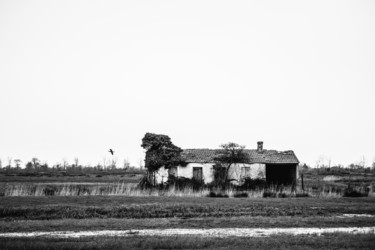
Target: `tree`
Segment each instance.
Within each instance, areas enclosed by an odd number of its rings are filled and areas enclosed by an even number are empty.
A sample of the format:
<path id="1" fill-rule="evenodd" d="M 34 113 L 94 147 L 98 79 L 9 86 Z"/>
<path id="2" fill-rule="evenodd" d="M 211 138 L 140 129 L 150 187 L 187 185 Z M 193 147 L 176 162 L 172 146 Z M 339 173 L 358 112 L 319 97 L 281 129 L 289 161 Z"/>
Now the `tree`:
<path id="1" fill-rule="evenodd" d="M 111 161 L 111 170 L 115 170 L 116 169 L 117 161 L 118 161 L 117 157 L 113 157 Z"/>
<path id="2" fill-rule="evenodd" d="M 32 170 L 33 169 L 33 165 L 32 162 L 28 162 L 26 165 L 26 169 L 28 170 Z"/>
<path id="3" fill-rule="evenodd" d="M 32 161 L 31 159 L 33 166 L 33 167 L 36 171 L 39 165 L 39 158 L 38 160 L 35 156 L 33 159 L 32 157 Z"/>
<path id="4" fill-rule="evenodd" d="M 129 159 L 124 159 L 123 163 L 123 167 L 125 170 L 129 169 L 130 165 L 129 161 L 127 160 Z"/>
<path id="5" fill-rule="evenodd" d="M 107 167 L 107 161 L 106 157 L 103 157 L 103 169 L 106 169 Z"/>
<path id="6" fill-rule="evenodd" d="M 74 157 L 74 164 L 76 168 L 78 168 L 79 160 L 77 156 L 75 159 Z"/>
<path id="7" fill-rule="evenodd" d="M 179 165 L 182 161 L 181 156 L 182 149 L 174 145 L 171 141 L 170 137 L 166 135 L 149 133 L 146 133 L 142 140 L 142 144 L 141 145 L 146 151 L 145 167 L 151 172 L 157 171 L 160 167 L 164 166 L 166 168 Z"/>
<path id="8" fill-rule="evenodd" d="M 62 161 L 62 165 L 64 170 L 67 170 L 67 168 L 69 165 L 68 160 L 67 162 L 66 158 L 63 158 Z"/>
<path id="9" fill-rule="evenodd" d="M 12 158 L 10 157 L 7 158 L 8 161 L 8 165 L 6 166 L 9 170 L 12 166 L 11 167 Z"/>
<path id="10" fill-rule="evenodd" d="M 48 171 L 48 166 L 47 162 L 42 163 L 44 164 L 40 164 L 40 169 L 43 171 Z"/>
<path id="11" fill-rule="evenodd" d="M 17 169 L 21 168 L 20 167 L 20 163 L 23 162 L 19 159 L 15 159 L 14 161 Z"/>
<path id="12" fill-rule="evenodd" d="M 140 158 L 139 161 L 139 168 L 142 169 L 143 169 L 144 163 L 144 159 Z"/>
<path id="13" fill-rule="evenodd" d="M 231 167 L 235 164 L 240 163 L 249 163 L 249 158 L 248 154 L 244 151 L 245 147 L 235 143 L 230 142 L 225 144 L 220 145 L 220 149 L 218 150 L 214 159 L 217 165 L 215 167 L 216 177 L 221 178 L 217 180 L 217 184 L 225 186 L 230 182 L 229 175 L 229 171 Z"/>

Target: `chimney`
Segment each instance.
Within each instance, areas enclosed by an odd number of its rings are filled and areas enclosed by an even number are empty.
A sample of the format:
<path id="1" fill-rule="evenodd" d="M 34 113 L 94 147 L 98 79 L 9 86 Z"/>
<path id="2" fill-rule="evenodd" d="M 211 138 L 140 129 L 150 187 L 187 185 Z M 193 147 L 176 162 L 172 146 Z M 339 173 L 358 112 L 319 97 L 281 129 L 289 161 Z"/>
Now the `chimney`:
<path id="1" fill-rule="evenodd" d="M 263 150 L 263 141 L 258 141 L 257 144 L 257 152 L 262 152 Z"/>

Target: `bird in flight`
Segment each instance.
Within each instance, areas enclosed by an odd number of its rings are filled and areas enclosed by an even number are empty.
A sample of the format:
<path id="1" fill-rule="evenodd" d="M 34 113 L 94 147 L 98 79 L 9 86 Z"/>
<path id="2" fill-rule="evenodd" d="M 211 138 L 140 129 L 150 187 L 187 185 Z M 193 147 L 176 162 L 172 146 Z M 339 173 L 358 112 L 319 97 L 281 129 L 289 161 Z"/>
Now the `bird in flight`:
<path id="1" fill-rule="evenodd" d="M 113 156 L 114 152 L 112 149 L 111 149 L 107 152 L 110 152 Z"/>

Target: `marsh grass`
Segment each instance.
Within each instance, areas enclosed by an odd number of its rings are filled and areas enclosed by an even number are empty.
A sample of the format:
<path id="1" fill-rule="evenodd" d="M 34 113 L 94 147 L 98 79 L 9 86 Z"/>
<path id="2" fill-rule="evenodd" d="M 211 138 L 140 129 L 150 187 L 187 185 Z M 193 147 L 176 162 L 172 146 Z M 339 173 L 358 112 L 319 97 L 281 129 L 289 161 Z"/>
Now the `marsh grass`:
<path id="1" fill-rule="evenodd" d="M 142 197 L 156 196 L 167 197 L 201 197 L 224 198 L 277 198 L 308 197 L 331 198 L 338 198 L 343 197 L 345 193 L 334 188 L 324 186 L 320 189 L 316 189 L 308 188 L 304 191 L 290 187 L 278 187 L 274 186 L 252 190 L 238 190 L 234 187 L 230 187 L 224 190 L 220 189 L 214 189 L 204 188 L 198 189 L 188 186 L 181 188 L 177 188 L 176 186 L 172 186 L 165 188 L 141 189 L 136 183 L 116 182 L 118 183 L 79 183 L 72 182 L 68 183 L 19 183 L 6 185 L 3 192 L 0 196 L 119 196 Z M 375 195 L 371 189 L 366 196 L 374 197 Z"/>
<path id="2" fill-rule="evenodd" d="M 19 184 L 7 185 L 5 189 L 4 196 L 100 196 L 127 196 L 146 197 L 150 196 L 173 197 L 202 197 L 225 198 L 246 198 L 277 197 L 281 198 L 296 197 L 298 193 L 287 187 L 281 190 L 274 187 L 266 189 L 260 189 L 244 191 L 238 191 L 233 187 L 222 190 L 211 190 L 207 188 L 197 189 L 187 186 L 183 188 L 177 188 L 174 186 L 164 189 L 140 189 L 137 184 L 127 183 L 98 183 L 95 185 L 91 184 L 89 185 L 78 183 L 67 183 L 55 185 L 49 183 L 46 185 L 42 183 L 38 184 L 27 184 L 21 183 Z"/>
<path id="3" fill-rule="evenodd" d="M 96 196 L 100 195 L 105 196 L 155 196 L 178 197 L 204 197 L 208 195 L 209 191 L 208 189 L 195 190 L 189 186 L 182 189 L 178 189 L 174 187 L 167 189 L 140 189 L 137 184 L 121 182 L 123 183 L 99 183 L 96 185 L 83 185 L 79 183 L 66 183 L 61 185 L 43 184 L 19 184 L 7 185 L 5 188 L 4 196 Z"/>

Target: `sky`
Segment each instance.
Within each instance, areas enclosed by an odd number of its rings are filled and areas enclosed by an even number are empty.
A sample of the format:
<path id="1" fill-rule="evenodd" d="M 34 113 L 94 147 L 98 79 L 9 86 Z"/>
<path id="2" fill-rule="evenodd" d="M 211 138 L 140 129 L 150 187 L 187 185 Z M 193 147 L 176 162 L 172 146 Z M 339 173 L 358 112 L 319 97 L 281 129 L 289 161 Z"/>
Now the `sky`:
<path id="1" fill-rule="evenodd" d="M 124 158 L 137 167 L 144 157 L 141 141 L 146 132 L 169 135 L 174 144 L 182 148 L 218 148 L 221 143 L 235 142 L 251 149 L 256 147 L 256 141 L 264 141 L 264 149 L 293 150 L 300 161 L 313 166 L 320 160 L 346 165 L 364 160 L 370 166 L 375 158 L 375 1 L 200 1 L 67 1 L 24 1 L 0 0 L 0 158 L 4 165 L 8 158 L 23 160 L 23 165 L 33 157 L 54 165 L 65 159 L 71 163 L 77 156 L 81 164 L 97 164 L 110 159 L 109 148 L 113 149 L 120 166 Z"/>

